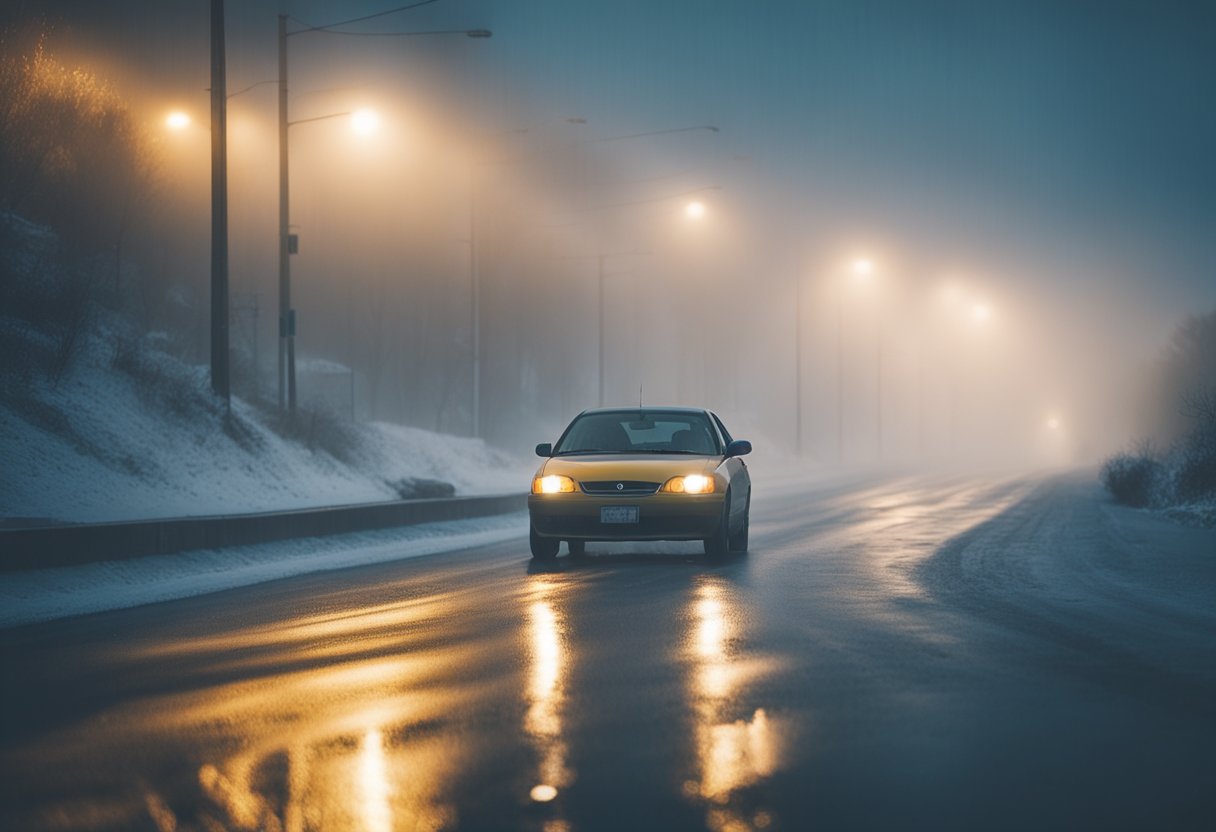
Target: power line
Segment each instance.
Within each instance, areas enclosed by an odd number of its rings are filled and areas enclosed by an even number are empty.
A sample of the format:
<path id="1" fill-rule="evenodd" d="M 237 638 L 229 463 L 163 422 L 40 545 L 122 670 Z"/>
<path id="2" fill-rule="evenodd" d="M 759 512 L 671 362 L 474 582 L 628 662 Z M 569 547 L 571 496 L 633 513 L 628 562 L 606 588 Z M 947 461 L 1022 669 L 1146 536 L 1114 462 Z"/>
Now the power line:
<path id="1" fill-rule="evenodd" d="M 320 30 L 331 29 L 341 26 L 348 26 L 352 23 L 361 23 L 377 17 L 383 17 L 404 11 L 409 11 L 420 6 L 428 6 L 440 0 L 422 0 L 418 2 L 413 2 L 408 6 L 399 6 L 395 8 L 362 17 L 354 17 L 346 21 L 339 21 L 335 23 L 327 23 L 323 26 L 312 26 L 297 17 L 291 18 L 305 28 L 298 32 L 320 32 Z M 341 32 L 337 34 L 371 34 L 356 32 Z"/>

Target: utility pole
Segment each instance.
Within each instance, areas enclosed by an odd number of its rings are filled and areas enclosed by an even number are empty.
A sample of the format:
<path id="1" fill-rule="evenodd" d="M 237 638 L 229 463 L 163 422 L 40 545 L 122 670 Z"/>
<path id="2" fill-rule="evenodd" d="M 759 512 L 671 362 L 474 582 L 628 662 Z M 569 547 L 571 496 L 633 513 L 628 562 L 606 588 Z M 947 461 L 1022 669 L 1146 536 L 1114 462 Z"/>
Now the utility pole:
<path id="1" fill-rule="evenodd" d="M 604 407 L 604 396 L 605 328 L 604 322 L 605 314 L 604 304 L 605 264 L 607 255 L 601 254 L 597 256 L 598 270 L 598 407 Z"/>
<path id="2" fill-rule="evenodd" d="M 331 32 L 337 34 L 373 34 L 391 36 L 462 35 L 471 38 L 491 38 L 492 32 L 487 29 L 449 30 L 414 32 L 398 32 L 362 33 L 339 31 L 337 27 L 403 11 L 425 3 L 395 8 L 373 14 L 320 26 L 312 26 L 293 32 L 287 32 L 288 15 L 278 15 L 279 161 L 279 370 L 278 401 L 280 412 L 286 407 L 287 412 L 294 414 L 296 407 L 296 370 L 294 348 L 294 339 L 296 332 L 296 316 L 291 304 L 290 269 L 290 255 L 298 251 L 298 239 L 290 234 L 289 201 L 288 129 L 293 124 L 321 120 L 351 113 L 338 113 L 288 122 L 287 52 L 288 36 L 308 32 Z"/>
<path id="3" fill-rule="evenodd" d="M 211 168 L 212 190 L 211 197 L 212 219 L 211 252 L 211 382 L 213 391 L 224 400 L 226 407 L 230 407 L 228 277 L 228 226 L 227 193 L 225 33 L 223 0 L 211 0 Z"/>
<path id="4" fill-rule="evenodd" d="M 844 454 L 844 373 L 843 288 L 837 285 L 836 310 L 836 436 L 836 461 L 838 465 L 843 462 Z"/>
<path id="5" fill-rule="evenodd" d="M 472 377 L 471 416 L 471 435 L 475 438 L 480 437 L 480 387 L 481 365 L 480 324 L 480 279 L 477 246 L 478 192 L 475 171 L 471 185 L 469 242 L 470 286 L 470 338 Z"/>
<path id="6" fill-rule="evenodd" d="M 281 413 L 286 408 L 294 414 L 296 400 L 293 334 L 294 323 L 291 305 L 290 274 L 288 134 L 287 46 L 287 15 L 279 15 L 278 41 L 279 140 L 279 307 L 278 372 L 278 404 Z"/>
<path id="7" fill-rule="evenodd" d="M 795 417 L 796 451 L 799 459 L 803 458 L 803 418 L 802 407 L 803 403 L 802 382 L 802 282 L 800 276 L 796 275 L 795 280 L 795 374 Z"/>

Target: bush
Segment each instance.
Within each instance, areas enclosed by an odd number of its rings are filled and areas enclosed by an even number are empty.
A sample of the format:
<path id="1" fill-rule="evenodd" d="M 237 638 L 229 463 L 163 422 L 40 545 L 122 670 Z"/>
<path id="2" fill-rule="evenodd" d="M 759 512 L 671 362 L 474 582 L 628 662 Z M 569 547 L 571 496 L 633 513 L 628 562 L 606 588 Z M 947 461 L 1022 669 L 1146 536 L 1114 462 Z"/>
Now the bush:
<path id="1" fill-rule="evenodd" d="M 350 464 L 355 460 L 362 443 L 362 436 L 353 423 L 321 407 L 305 408 L 301 407 L 292 415 L 275 414 L 269 422 L 270 427 L 280 436 L 300 443 L 312 451 L 323 451 L 339 461 Z"/>
<path id="2" fill-rule="evenodd" d="M 88 71 L 63 65 L 46 50 L 44 34 L 35 27 L 0 29 L 0 210 L 16 213 L 54 228 L 64 243 L 81 253 L 112 252 L 122 244 L 134 212 L 149 194 L 154 166 L 150 142 L 138 126 L 124 100 L 106 82 Z"/>
<path id="3" fill-rule="evenodd" d="M 406 477 L 395 481 L 387 481 L 388 485 L 404 500 L 413 499 L 446 498 L 455 496 L 455 487 L 450 483 L 434 479 L 414 477 Z"/>
<path id="4" fill-rule="evenodd" d="M 1152 504 L 1163 474 L 1163 466 L 1149 451 L 1142 451 L 1137 453 L 1121 453 L 1107 460 L 1101 471 L 1101 480 L 1106 488 L 1118 502 L 1135 507 L 1146 507 Z"/>
<path id="5" fill-rule="evenodd" d="M 1178 463 L 1174 481 L 1174 487 L 1177 498 L 1185 502 L 1193 502 L 1216 498 L 1216 424 L 1207 423 L 1194 431 L 1180 447 L 1178 455 Z"/>

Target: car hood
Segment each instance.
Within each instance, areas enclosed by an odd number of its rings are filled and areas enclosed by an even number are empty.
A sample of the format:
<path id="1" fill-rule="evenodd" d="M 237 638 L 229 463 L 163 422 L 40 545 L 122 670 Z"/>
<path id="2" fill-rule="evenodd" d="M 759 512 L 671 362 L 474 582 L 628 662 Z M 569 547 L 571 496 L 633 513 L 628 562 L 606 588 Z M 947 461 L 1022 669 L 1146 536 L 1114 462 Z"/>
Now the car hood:
<path id="1" fill-rule="evenodd" d="M 538 472 L 538 476 L 555 474 L 569 476 L 577 482 L 589 481 L 616 480 L 648 481 L 662 483 L 671 477 L 693 474 L 710 475 L 723 460 L 718 456 L 707 457 L 687 455 L 655 455 L 651 454 L 611 455 L 594 454 L 552 457 L 543 464 Z"/>

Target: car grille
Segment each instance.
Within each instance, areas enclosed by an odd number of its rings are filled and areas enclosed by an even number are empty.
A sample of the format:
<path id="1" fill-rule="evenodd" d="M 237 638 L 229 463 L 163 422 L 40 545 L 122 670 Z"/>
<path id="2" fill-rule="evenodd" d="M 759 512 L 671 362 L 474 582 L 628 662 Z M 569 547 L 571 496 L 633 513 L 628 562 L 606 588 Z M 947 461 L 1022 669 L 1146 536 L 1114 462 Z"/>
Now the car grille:
<path id="1" fill-rule="evenodd" d="M 581 482 L 581 490 L 587 494 L 603 496 L 632 496 L 653 494 L 659 489 L 660 483 L 654 482 L 619 480 L 603 481 Z"/>

